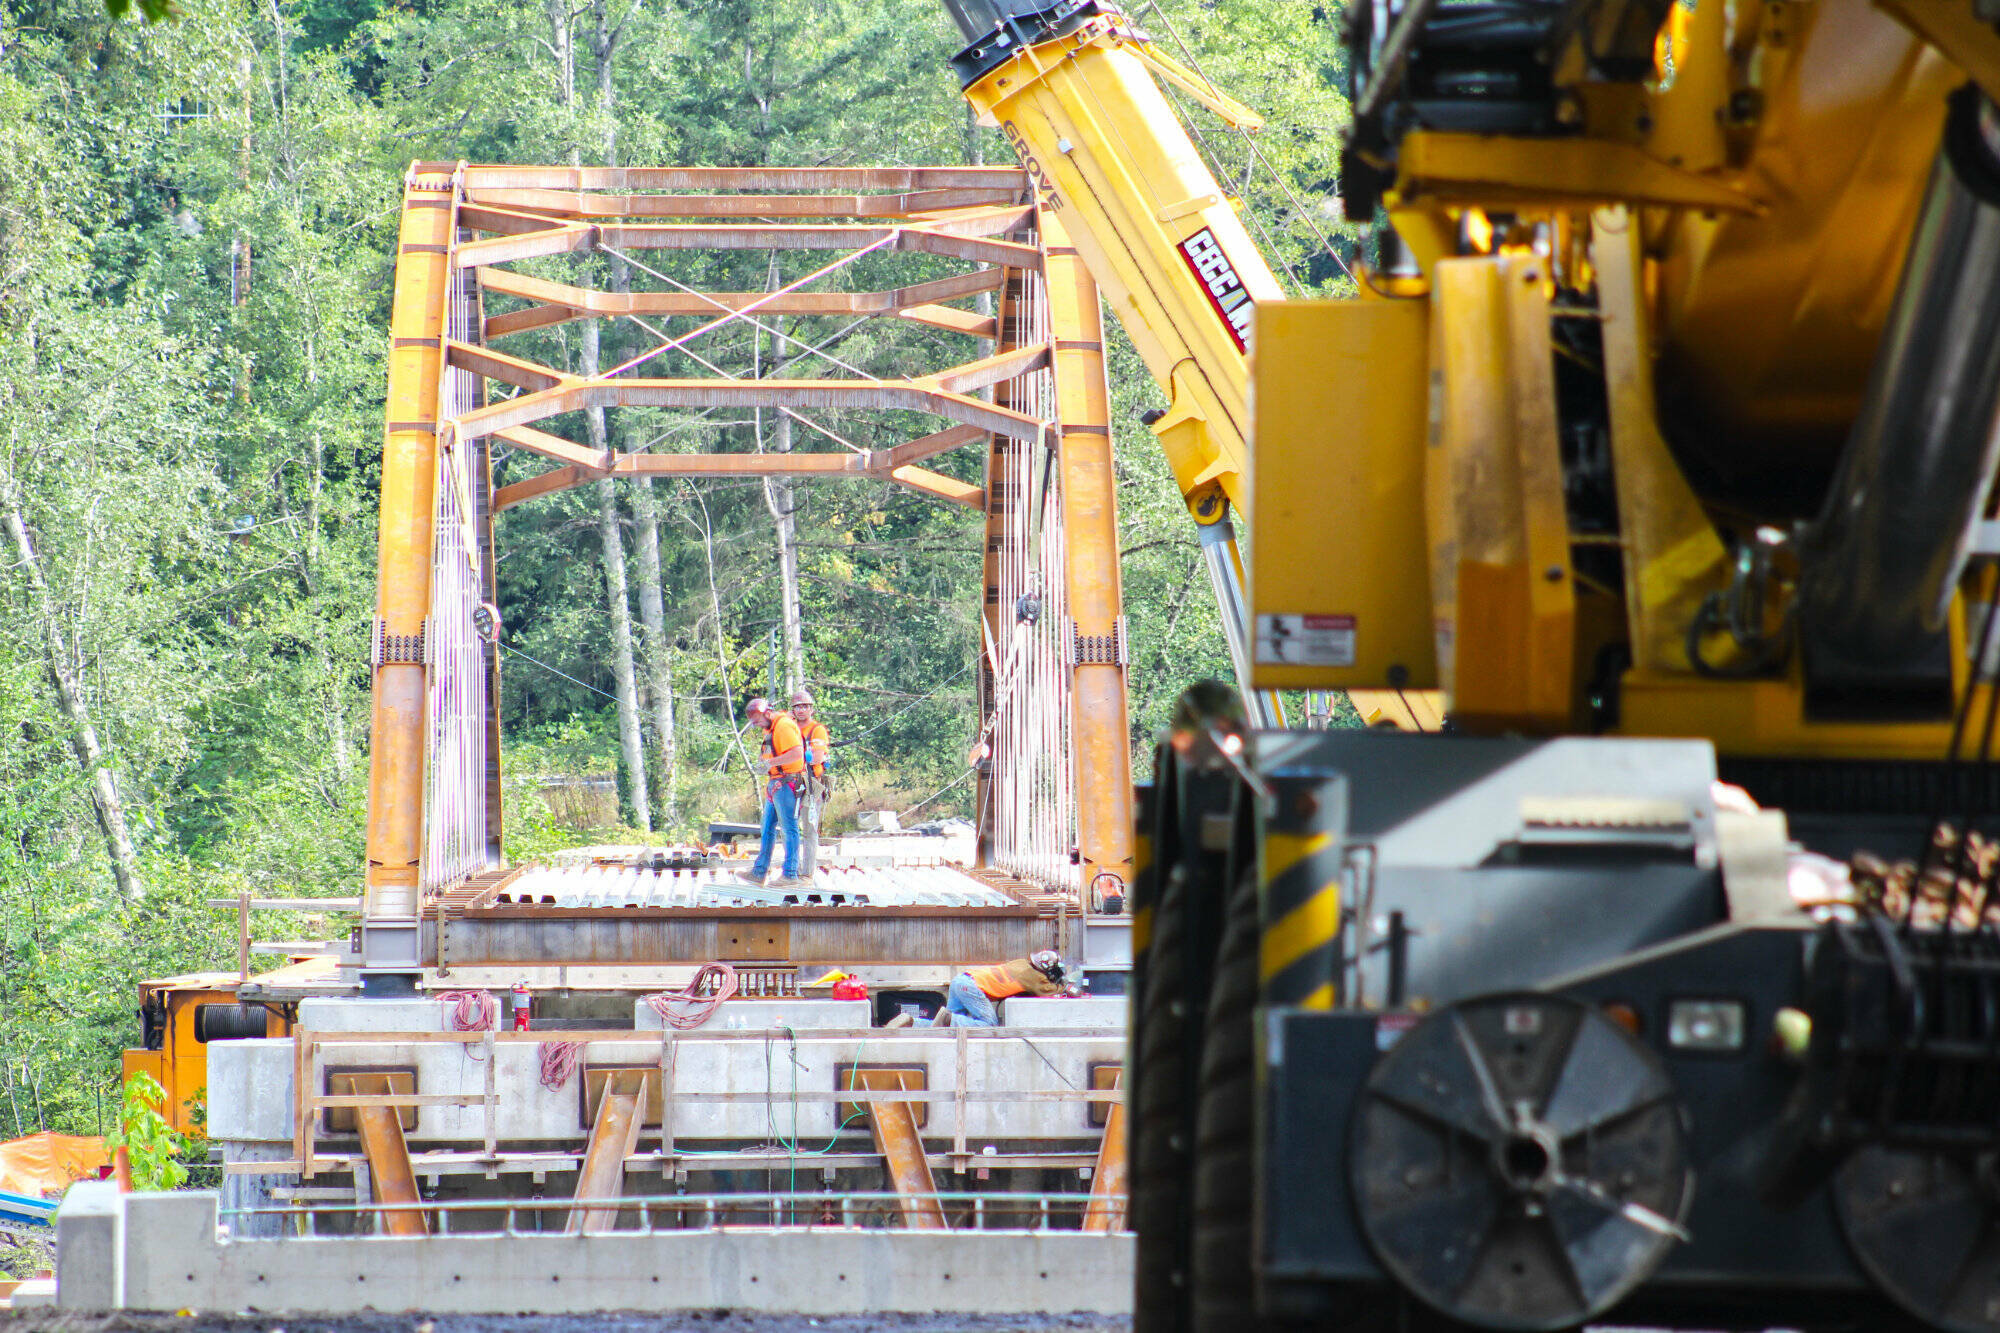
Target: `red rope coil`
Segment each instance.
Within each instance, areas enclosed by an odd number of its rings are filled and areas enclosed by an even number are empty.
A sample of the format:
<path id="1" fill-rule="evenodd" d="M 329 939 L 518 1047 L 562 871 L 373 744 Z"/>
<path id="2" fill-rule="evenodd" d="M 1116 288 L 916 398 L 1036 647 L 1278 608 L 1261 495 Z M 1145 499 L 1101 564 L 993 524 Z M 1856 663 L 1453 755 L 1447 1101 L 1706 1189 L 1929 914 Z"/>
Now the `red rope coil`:
<path id="1" fill-rule="evenodd" d="M 722 1003 L 738 992 L 738 980 L 735 968 L 726 962 L 704 964 L 684 990 L 669 990 L 647 995 L 645 999 L 668 1027 L 677 1030 L 689 1030 L 701 1027 Z M 701 994 L 705 984 L 712 989 L 713 994 Z"/>
<path id="2" fill-rule="evenodd" d="M 451 1008 L 447 1018 L 452 1030 L 469 1032 L 494 1030 L 497 1021 L 498 1003 L 494 996 L 488 991 L 462 990 L 439 993 L 438 1000 Z"/>

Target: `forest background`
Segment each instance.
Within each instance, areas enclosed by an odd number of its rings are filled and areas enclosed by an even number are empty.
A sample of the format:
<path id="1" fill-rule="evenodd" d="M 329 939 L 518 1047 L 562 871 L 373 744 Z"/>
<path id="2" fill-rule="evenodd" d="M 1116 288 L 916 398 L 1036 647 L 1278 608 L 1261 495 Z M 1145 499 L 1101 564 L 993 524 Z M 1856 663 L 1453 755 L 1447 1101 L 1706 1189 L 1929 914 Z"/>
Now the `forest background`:
<path id="1" fill-rule="evenodd" d="M 44 1127 L 95 1133 L 116 1110 L 118 1049 L 137 1041 L 136 981 L 234 963 L 234 917 L 205 908 L 209 897 L 353 895 L 362 861 L 376 509 L 389 298 L 403 174 L 412 159 L 701 165 L 899 165 L 1011 161 L 996 133 L 973 126 L 945 61 L 961 41 L 938 0 L 180 0 L 165 22 L 111 16 L 103 0 L 0 0 L 0 1137 Z M 716 480 L 601 496 L 590 486 L 511 511 L 499 527 L 509 859 L 590 840 L 687 837 L 713 818 L 754 818 L 755 787 L 731 755 L 746 698 L 763 691 L 784 641 L 772 496 L 759 481 Z M 894 486 L 851 480 L 795 488 L 800 669 L 844 748 L 832 823 L 858 806 L 969 814 L 964 764 L 975 717 L 979 518 Z M 1331 203 L 1341 123 L 1337 15 L 1310 0 L 1158 0 L 1137 9 L 1142 23 L 1271 120 L 1256 146 L 1184 106 L 1293 294 L 1334 294 L 1353 240 Z M 1229 668 L 1193 531 L 1140 410 L 1164 403 L 1114 322 L 1108 320 L 1137 767 L 1181 687 Z M 743 423 L 691 422 L 662 449 L 762 447 Z M 644 759 L 620 762 L 620 656 L 637 663 L 626 691 Z M 730 349 L 743 366 L 769 347 Z"/>

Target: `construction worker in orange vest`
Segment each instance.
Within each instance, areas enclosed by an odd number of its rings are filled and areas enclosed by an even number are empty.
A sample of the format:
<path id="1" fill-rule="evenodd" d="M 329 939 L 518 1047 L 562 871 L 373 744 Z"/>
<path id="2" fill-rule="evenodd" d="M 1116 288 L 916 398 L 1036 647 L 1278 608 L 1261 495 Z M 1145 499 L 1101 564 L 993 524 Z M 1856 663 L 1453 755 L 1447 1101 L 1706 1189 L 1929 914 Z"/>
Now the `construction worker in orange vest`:
<path id="1" fill-rule="evenodd" d="M 808 691 L 802 688 L 791 695 L 791 714 L 801 731 L 808 771 L 800 817 L 802 850 L 801 859 L 801 876 L 810 880 L 816 871 L 819 834 L 823 804 L 830 794 L 827 767 L 831 757 L 830 734 L 826 725 L 814 716 L 814 700 Z"/>
<path id="2" fill-rule="evenodd" d="M 785 847 L 782 872 L 772 887 L 800 884 L 798 807 L 807 779 L 804 745 L 797 723 L 789 716 L 772 708 L 766 698 L 752 698 L 747 710 L 751 722 L 765 730 L 766 736 L 759 752 L 766 771 L 760 847 L 747 878 L 761 885 L 770 867 L 775 833 L 782 829 Z"/>
<path id="3" fill-rule="evenodd" d="M 1065 976 L 1059 954 L 1054 950 L 1040 950 L 1025 958 L 960 972 L 949 985 L 946 1006 L 933 1021 L 934 1026 L 990 1027 L 999 1024 L 995 1001 L 1026 993 L 1037 997 L 1080 993 L 1081 988 Z"/>

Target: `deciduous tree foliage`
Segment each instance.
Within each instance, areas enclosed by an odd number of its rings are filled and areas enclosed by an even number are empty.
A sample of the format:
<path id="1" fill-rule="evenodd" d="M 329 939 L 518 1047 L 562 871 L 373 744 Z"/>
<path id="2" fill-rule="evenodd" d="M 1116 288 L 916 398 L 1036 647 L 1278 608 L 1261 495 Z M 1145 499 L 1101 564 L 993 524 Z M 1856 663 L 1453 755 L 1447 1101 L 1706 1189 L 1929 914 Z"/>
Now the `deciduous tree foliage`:
<path id="1" fill-rule="evenodd" d="M 376 497 L 389 294 L 402 173 L 410 160 L 857 165 L 1007 160 L 998 137 L 971 129 L 945 59 L 959 39 L 936 0 L 177 0 L 162 22 L 99 0 L 0 0 L 0 787 L 0 1131 L 107 1126 L 119 1116 L 115 1052 L 136 1039 L 135 980 L 234 963 L 234 918 L 203 906 L 211 896 L 352 894 L 361 862 Z M 846 800 L 911 805 L 959 776 L 973 717 L 980 517 L 891 486 L 857 479 L 791 487 L 803 674 L 840 739 Z M 654 825 L 669 837 L 751 811 L 740 704 L 768 686 L 783 613 L 772 511 L 759 481 L 659 482 L 638 509 L 628 491 L 612 506 L 633 584 Z M 510 848 L 531 853 L 620 821 L 601 784 L 622 775 L 599 497 L 587 487 L 512 510 L 500 529 Z M 1332 291 L 1343 279 L 1320 237 L 1351 246 L 1328 206 L 1341 119 L 1332 18 L 1305 0 L 1164 0 L 1145 22 L 1233 93 L 1274 113 L 1256 174 L 1245 141 L 1194 107 L 1186 111 L 1298 291 Z M 1145 746 L 1185 682 L 1228 669 L 1193 538 L 1163 460 L 1135 415 L 1161 398 L 1115 331 L 1112 364 L 1136 747 Z M 742 374 L 840 374 L 799 344 L 819 344 L 856 367 L 964 359 L 952 335 L 912 326 L 793 319 L 727 333 L 706 350 Z M 605 428 L 628 449 L 778 448 L 772 418 L 624 409 Z M 797 257 L 665 258 L 640 256 L 694 285 L 749 290 L 798 276 Z M 923 433 L 934 421 L 825 414 L 822 422 L 867 448 Z M 910 256 L 865 259 L 838 279 L 857 288 L 913 280 Z M 526 354 L 578 365 L 579 329 L 564 325 L 524 339 Z M 639 350 L 633 330 L 606 329 L 604 363 Z M 977 449 L 936 464 L 976 479 Z M 618 36 L 598 83 L 599 21 Z M 502 458 L 500 476 L 526 475 L 526 458 Z M 962 787 L 927 809 L 965 809 Z"/>

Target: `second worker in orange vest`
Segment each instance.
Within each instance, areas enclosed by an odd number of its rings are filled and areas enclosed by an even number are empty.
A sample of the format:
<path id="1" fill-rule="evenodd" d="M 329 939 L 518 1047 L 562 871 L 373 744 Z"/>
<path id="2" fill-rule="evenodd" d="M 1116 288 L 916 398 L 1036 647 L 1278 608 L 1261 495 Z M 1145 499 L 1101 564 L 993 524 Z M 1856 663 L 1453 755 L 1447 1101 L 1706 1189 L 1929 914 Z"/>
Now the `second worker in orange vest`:
<path id="1" fill-rule="evenodd" d="M 759 757 L 766 770 L 759 852 L 748 874 L 752 881 L 761 884 L 769 871 L 775 835 L 782 831 L 785 849 L 781 875 L 774 887 L 799 883 L 800 840 L 797 812 L 807 779 L 803 740 L 798 725 L 790 716 L 772 709 L 762 697 L 751 700 L 747 710 L 751 721 L 767 732 Z"/>
<path id="2" fill-rule="evenodd" d="M 819 834 L 823 804 L 831 792 L 827 771 L 831 756 L 830 734 L 826 725 L 814 716 L 814 700 L 808 691 L 802 688 L 791 695 L 791 716 L 800 729 L 808 771 L 799 812 L 802 845 L 801 875 L 810 881 L 816 872 Z"/>

